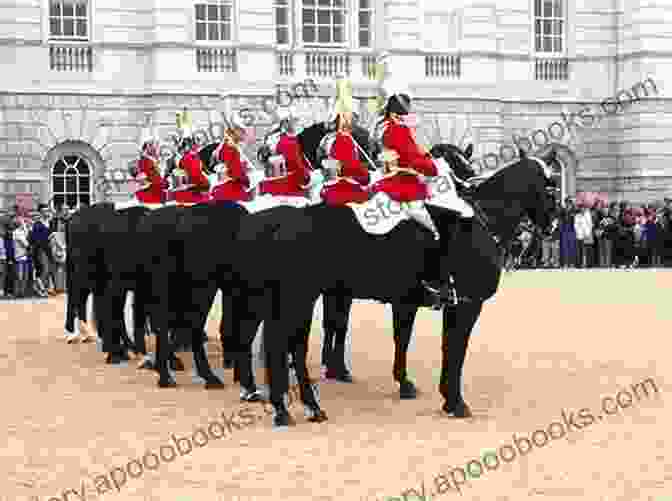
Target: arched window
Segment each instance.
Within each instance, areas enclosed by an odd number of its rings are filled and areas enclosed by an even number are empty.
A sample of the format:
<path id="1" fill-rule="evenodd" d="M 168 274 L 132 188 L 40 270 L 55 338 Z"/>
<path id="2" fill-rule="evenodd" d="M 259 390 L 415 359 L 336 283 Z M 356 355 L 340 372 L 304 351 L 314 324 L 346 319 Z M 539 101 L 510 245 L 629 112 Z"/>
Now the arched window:
<path id="1" fill-rule="evenodd" d="M 557 196 L 559 201 L 563 202 L 567 194 L 566 170 L 565 166 L 563 162 L 560 158 L 556 158 L 556 161 L 552 163 L 551 167 L 552 171 L 551 177 L 555 181 L 557 188 Z"/>
<path id="2" fill-rule="evenodd" d="M 60 205 L 72 208 L 78 207 L 81 204 L 91 204 L 92 194 L 91 170 L 85 158 L 78 155 L 64 155 L 55 163 L 52 172 L 51 184 L 53 196 L 53 203 L 55 207 Z"/>

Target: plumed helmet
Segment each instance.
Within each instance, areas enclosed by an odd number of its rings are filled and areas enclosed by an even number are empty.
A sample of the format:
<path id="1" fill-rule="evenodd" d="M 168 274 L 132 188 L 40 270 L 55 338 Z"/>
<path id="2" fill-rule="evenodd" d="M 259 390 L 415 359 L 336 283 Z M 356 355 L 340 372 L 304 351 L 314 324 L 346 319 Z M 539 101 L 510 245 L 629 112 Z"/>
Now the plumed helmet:
<path id="1" fill-rule="evenodd" d="M 192 136 L 192 123 L 191 116 L 186 108 L 181 112 L 176 113 L 176 124 L 178 132 L 181 137 L 188 137 Z"/>
<path id="2" fill-rule="evenodd" d="M 377 58 L 376 65 L 376 79 L 378 83 L 379 105 L 378 111 L 386 113 L 395 113 L 401 115 L 405 115 L 410 112 L 411 98 L 411 93 L 408 84 L 402 79 L 400 75 L 394 76 L 391 70 L 391 56 L 387 53 L 383 53 Z"/>
<path id="3" fill-rule="evenodd" d="M 336 93 L 334 105 L 329 118 L 329 122 L 334 120 L 340 116 L 344 116 L 351 120 L 354 108 L 353 103 L 353 92 L 352 83 L 346 77 L 339 77 L 336 81 Z"/>

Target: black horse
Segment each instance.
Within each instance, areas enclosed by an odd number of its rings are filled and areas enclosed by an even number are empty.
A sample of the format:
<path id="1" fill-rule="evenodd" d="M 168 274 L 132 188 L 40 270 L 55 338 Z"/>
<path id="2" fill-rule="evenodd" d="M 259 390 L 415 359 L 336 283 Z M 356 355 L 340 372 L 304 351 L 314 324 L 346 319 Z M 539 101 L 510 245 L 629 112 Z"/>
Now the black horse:
<path id="1" fill-rule="evenodd" d="M 322 324 L 324 335 L 321 354 L 322 366 L 326 367 L 326 378 L 346 382 L 352 382 L 352 377 L 345 360 L 345 348 L 348 328 L 353 299 L 346 291 L 333 291 L 323 294 L 323 320 Z M 464 180 L 473 177 L 475 173 L 469 163 L 473 150 L 473 145 L 469 145 L 464 152 L 452 144 L 439 144 L 432 147 L 430 153 L 433 158 L 444 158 L 451 166 L 457 177 Z M 306 157 L 315 165 L 320 165 L 318 146 L 326 134 L 333 130 L 332 125 L 319 122 L 301 132 L 298 137 Z M 353 128 L 353 137 L 371 160 L 375 161 L 377 154 L 380 150 L 380 146 L 369 135 L 366 129 L 354 123 Z M 372 170 L 376 167 L 367 161 L 368 167 Z"/>
<path id="2" fill-rule="evenodd" d="M 546 227 L 556 203 L 546 189 L 552 184 L 542 161 L 525 157 L 523 151 L 519 161 L 494 175 L 474 190 L 472 196 L 483 217 L 461 221 L 461 235 L 445 249 L 444 238 L 437 243 L 429 231 L 413 222 L 404 221 L 388 235 L 372 236 L 362 230 L 348 207 L 330 207 L 319 205 L 288 213 L 285 221 L 274 230 L 272 248 L 275 262 L 288 262 L 302 254 L 301 274 L 294 267 L 269 265 L 262 258 L 269 250 L 269 245 L 260 245 L 252 231 L 249 239 L 238 236 L 240 255 L 238 268 L 244 282 L 257 289 L 263 286 L 272 301 L 266 318 L 266 348 L 270 371 L 271 401 L 275 412 L 274 424 L 280 426 L 294 424 L 282 397 L 288 390 L 287 354 L 293 351 L 304 405 L 311 421 L 322 421 L 326 419 L 312 388 L 306 364 L 307 345 L 314 304 L 319 295 L 339 291 L 353 297 L 379 300 L 393 305 L 395 351 L 393 373 L 400 386 L 400 394 L 415 394 L 415 387 L 408 377 L 406 367 L 407 350 L 417 309 L 425 303 L 421 280 L 441 270 L 449 270 L 465 302 L 456 307 L 444 309 L 443 355 L 440 391 L 445 400 L 442 410 L 459 418 L 472 415 L 462 396 L 462 368 L 471 331 L 481 311 L 483 302 L 495 294 L 501 273 L 500 242 L 510 239 L 518 222 L 526 213 L 536 224 Z M 447 225 L 454 223 L 455 213 L 428 204 L 428 209 L 441 234 L 445 234 Z M 379 263 L 372 267 L 370 259 L 343 259 L 343 243 L 362 256 L 379 256 Z M 449 265 L 436 266 L 436 254 Z M 551 162 L 553 154 L 544 159 Z"/>

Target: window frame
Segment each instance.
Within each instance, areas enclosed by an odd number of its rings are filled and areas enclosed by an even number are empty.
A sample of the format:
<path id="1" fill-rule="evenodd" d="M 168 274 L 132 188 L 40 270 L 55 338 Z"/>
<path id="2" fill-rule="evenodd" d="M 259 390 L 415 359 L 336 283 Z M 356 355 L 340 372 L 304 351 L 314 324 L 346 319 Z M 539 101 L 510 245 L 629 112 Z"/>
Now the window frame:
<path id="1" fill-rule="evenodd" d="M 64 0 L 42 0 L 42 5 L 44 14 L 42 21 L 43 42 L 50 44 L 59 44 L 63 45 L 72 44 L 72 45 L 92 43 L 93 39 L 96 0 L 83 0 L 87 7 L 87 12 L 86 16 L 87 22 L 87 32 L 86 37 L 81 38 L 65 36 L 55 36 L 51 34 L 51 6 L 53 1 L 57 1 L 61 2 Z M 77 19 L 75 16 L 73 19 Z"/>
<path id="2" fill-rule="evenodd" d="M 543 16 L 536 16 L 536 0 L 530 0 L 531 18 L 531 42 L 532 52 L 536 57 L 549 58 L 563 58 L 567 57 L 568 51 L 568 31 L 569 27 L 568 2 L 565 0 L 550 0 L 554 4 L 559 1 L 562 13 L 560 17 L 553 15 L 549 17 Z M 550 50 L 552 51 L 543 51 L 543 40 L 549 37 L 543 34 L 543 21 L 551 21 L 551 31 L 553 30 L 554 22 L 561 21 L 563 29 L 559 36 L 555 35 L 552 32 L 549 39 L 553 40 L 560 39 L 562 46 L 560 51 Z M 539 19 L 542 23 L 540 35 L 542 43 L 542 50 L 537 50 L 536 42 L 537 38 L 536 23 Z M 549 0 L 537 0 L 541 2 L 541 9 L 543 15 L 544 2 Z"/>
<path id="3" fill-rule="evenodd" d="M 84 155 L 73 152 L 65 152 L 59 156 L 50 169 L 49 184 L 50 188 L 51 198 L 54 204 L 57 196 L 63 196 L 63 205 L 67 205 L 67 196 L 73 194 L 77 196 L 77 202 L 76 206 L 80 206 L 82 202 L 81 195 L 88 195 L 89 204 L 93 203 L 94 199 L 94 169 L 89 159 Z M 73 168 L 76 172 L 75 176 L 76 184 L 75 192 L 68 191 L 67 186 L 68 171 Z M 81 177 L 89 177 L 89 186 L 88 191 L 81 191 L 80 180 Z M 63 190 L 56 192 L 55 179 L 59 178 L 63 180 Z M 77 166 L 82 160 L 88 169 L 88 174 L 82 174 Z M 56 167 L 62 162 L 65 166 L 62 174 L 55 174 Z M 65 157 L 77 157 L 77 159 L 73 165 L 65 161 Z"/>
<path id="4" fill-rule="evenodd" d="M 192 35 L 192 40 L 197 46 L 216 47 L 231 47 L 237 44 L 238 36 L 238 21 L 239 17 L 238 8 L 238 2 L 235 0 L 196 0 L 192 3 L 190 12 Z M 231 10 L 231 40 L 208 40 L 210 39 L 200 40 L 197 37 L 197 28 L 196 5 L 210 5 L 230 4 Z M 209 24 L 206 20 L 206 26 Z"/>
<path id="5" fill-rule="evenodd" d="M 295 24 L 296 20 L 294 8 L 294 0 L 272 0 L 273 16 L 274 40 L 275 45 L 280 48 L 291 48 L 294 44 L 296 37 L 295 29 L 296 30 Z M 288 39 L 287 43 L 279 43 L 277 34 L 279 27 L 276 20 L 276 9 L 284 7 L 287 11 L 287 21 Z M 286 1 L 285 5 L 279 4 L 279 1 Z"/>
<path id="6" fill-rule="evenodd" d="M 371 14 L 371 22 L 369 27 L 370 35 L 370 47 L 361 47 L 359 44 L 359 17 L 360 11 L 359 4 L 359 0 L 343 0 L 345 5 L 344 42 L 336 43 L 306 42 L 303 38 L 303 10 L 304 0 L 289 0 L 290 2 L 294 1 L 294 5 L 292 11 L 294 16 L 292 20 L 294 29 L 295 41 L 294 45 L 308 49 L 350 49 L 368 51 L 375 51 L 377 37 L 376 37 L 378 5 L 377 0 L 370 0 L 371 6 L 367 9 Z M 316 4 L 320 0 L 314 0 Z"/>

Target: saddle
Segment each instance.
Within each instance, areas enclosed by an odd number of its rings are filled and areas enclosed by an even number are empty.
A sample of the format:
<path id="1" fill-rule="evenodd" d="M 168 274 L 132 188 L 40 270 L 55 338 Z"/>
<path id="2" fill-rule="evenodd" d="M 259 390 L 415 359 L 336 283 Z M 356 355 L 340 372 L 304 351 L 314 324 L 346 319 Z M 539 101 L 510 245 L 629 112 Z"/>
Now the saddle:
<path id="1" fill-rule="evenodd" d="M 444 159 L 440 158 L 434 160 L 440 175 L 427 180 L 430 190 L 430 196 L 426 203 L 435 206 L 448 209 L 459 213 L 464 218 L 474 218 L 474 212 L 473 207 L 460 196 L 454 181 L 452 171 Z"/>
<path id="2" fill-rule="evenodd" d="M 246 202 L 237 202 L 246 209 L 249 213 L 255 213 L 275 207 L 285 206 L 289 206 L 297 208 L 303 208 L 314 203 L 310 200 L 304 197 L 294 196 L 282 196 L 266 194 L 264 195 L 256 196 L 252 201 Z"/>
<path id="3" fill-rule="evenodd" d="M 345 204 L 352 209 L 356 219 L 365 232 L 374 235 L 383 235 L 389 233 L 401 222 L 410 218 L 406 211 L 400 203 L 393 200 L 385 193 L 379 192 L 367 202 L 363 203 L 350 203 Z"/>
<path id="4" fill-rule="evenodd" d="M 114 207 L 115 211 L 126 209 L 133 207 L 144 207 L 153 210 L 163 207 L 166 204 L 151 204 L 143 203 L 136 199 L 123 202 L 114 202 Z"/>

